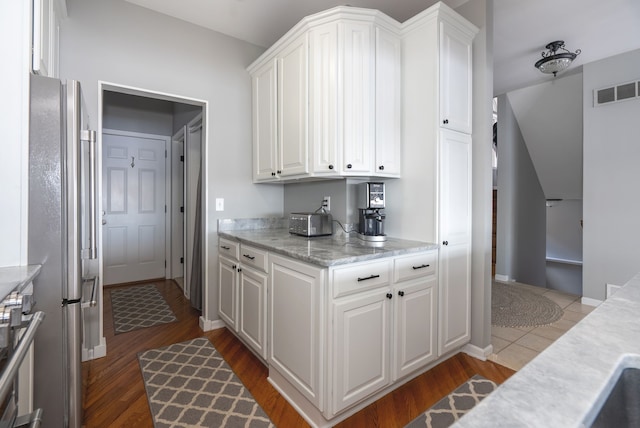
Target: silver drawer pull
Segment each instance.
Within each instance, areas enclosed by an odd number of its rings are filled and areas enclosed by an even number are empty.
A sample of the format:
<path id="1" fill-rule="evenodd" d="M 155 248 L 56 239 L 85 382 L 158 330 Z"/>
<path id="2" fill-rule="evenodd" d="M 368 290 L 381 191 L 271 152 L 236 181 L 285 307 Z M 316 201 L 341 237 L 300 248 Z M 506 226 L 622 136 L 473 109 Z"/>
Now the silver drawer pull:
<path id="1" fill-rule="evenodd" d="M 251 259 L 249 260 L 254 260 L 255 258 L 255 256 L 252 256 L 248 254 L 247 254 L 242 255 L 246 258 Z"/>
<path id="2" fill-rule="evenodd" d="M 221 248 L 225 250 L 229 250 L 230 248 L 230 247 L 222 245 Z"/>
<path id="3" fill-rule="evenodd" d="M 370 275 L 370 276 L 362 278 L 360 277 L 357 278 L 358 283 L 359 282 L 371 279 L 379 278 L 381 276 L 379 275 Z"/>
<path id="4" fill-rule="evenodd" d="M 413 266 L 411 267 L 415 270 L 428 267 L 431 265 L 428 264 L 423 264 L 419 266 Z"/>

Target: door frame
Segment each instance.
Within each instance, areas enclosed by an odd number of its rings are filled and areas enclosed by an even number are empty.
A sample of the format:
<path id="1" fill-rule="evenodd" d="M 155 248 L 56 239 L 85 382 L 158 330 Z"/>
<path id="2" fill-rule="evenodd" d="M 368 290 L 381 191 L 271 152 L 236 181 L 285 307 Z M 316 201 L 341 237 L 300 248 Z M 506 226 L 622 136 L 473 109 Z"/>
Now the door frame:
<path id="1" fill-rule="evenodd" d="M 169 278 L 171 273 L 171 266 L 167 261 L 172 257 L 171 248 L 171 214 L 168 210 L 168 206 L 171 200 L 171 160 L 167 151 L 171 142 L 171 137 L 164 135 L 137 132 L 120 130 L 109 128 L 103 128 L 100 134 L 100 139 L 104 133 L 111 135 L 158 140 L 164 140 L 165 162 L 165 178 L 164 182 L 165 192 L 165 215 L 164 219 L 165 227 L 165 263 L 164 274 L 165 278 Z M 100 240 L 101 248 L 104 241 Z M 99 149 L 102 150 L 102 143 Z M 101 156 L 100 163 L 103 161 Z M 99 189 L 102 193 L 102 188 Z M 102 209 L 99 211 L 102 213 Z"/>
<path id="2" fill-rule="evenodd" d="M 173 94 L 162 91 L 137 87 L 100 80 L 97 83 L 97 98 L 98 106 L 96 151 L 98 155 L 97 164 L 97 187 L 100 193 L 97 197 L 98 207 L 98 212 L 102 213 L 103 209 L 102 202 L 102 158 L 103 102 L 104 91 L 109 91 L 152 98 L 174 102 L 193 105 L 201 108 L 203 117 L 203 134 L 201 152 L 202 159 L 201 168 L 203 174 L 201 191 L 202 203 L 202 214 L 203 228 L 202 245 L 203 261 L 208 260 L 209 246 L 209 222 L 205 211 L 208 204 L 208 165 L 206 161 L 208 155 L 207 150 L 209 143 L 209 122 L 208 118 L 209 110 L 208 101 L 178 94 Z M 206 320 L 208 295 L 209 271 L 207 263 L 203 263 L 203 291 L 202 296 L 203 306 L 200 321 L 201 328 L 205 326 Z M 99 279 L 97 293 L 103 296 L 103 268 L 102 229 L 101 226 L 98 230 L 98 261 Z M 99 311 L 99 334 L 101 338 L 101 343 L 107 343 L 104 334 L 104 310 L 102 300 L 100 300 Z M 105 356 L 107 351 L 105 344 L 104 351 Z"/>

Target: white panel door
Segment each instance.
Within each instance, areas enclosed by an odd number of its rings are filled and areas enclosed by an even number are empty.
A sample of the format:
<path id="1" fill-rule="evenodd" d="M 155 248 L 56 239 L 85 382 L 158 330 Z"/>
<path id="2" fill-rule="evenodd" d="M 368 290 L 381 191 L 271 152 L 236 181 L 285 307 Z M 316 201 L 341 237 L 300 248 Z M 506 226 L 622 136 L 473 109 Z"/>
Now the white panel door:
<path id="1" fill-rule="evenodd" d="M 138 136 L 112 134 L 104 132 L 103 137 L 103 198 L 104 284 L 113 284 L 165 277 L 165 140 Z"/>

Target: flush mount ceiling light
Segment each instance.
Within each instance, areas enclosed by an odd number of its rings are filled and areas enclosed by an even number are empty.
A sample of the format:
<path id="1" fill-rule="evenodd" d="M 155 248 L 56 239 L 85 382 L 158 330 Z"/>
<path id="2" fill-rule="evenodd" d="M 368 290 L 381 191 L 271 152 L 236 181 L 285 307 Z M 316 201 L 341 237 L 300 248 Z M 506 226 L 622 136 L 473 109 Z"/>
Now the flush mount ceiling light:
<path id="1" fill-rule="evenodd" d="M 573 60 L 581 53 L 580 48 L 574 52 L 568 51 L 565 47 L 564 41 L 561 40 L 552 42 L 546 45 L 547 52 L 542 52 L 542 58 L 535 63 L 535 67 L 545 74 L 553 74 L 555 78 L 556 74 L 562 71 L 569 67 Z M 560 49 L 565 52 L 556 52 Z"/>

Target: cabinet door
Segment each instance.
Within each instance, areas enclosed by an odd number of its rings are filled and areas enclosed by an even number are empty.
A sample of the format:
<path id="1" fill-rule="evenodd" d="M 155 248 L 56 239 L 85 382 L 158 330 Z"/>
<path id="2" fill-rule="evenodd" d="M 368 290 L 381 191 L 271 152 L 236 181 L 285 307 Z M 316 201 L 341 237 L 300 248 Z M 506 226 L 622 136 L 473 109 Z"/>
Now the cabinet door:
<path id="1" fill-rule="evenodd" d="M 35 74 L 51 77 L 57 77 L 58 73 L 58 56 L 59 34 L 59 27 L 57 15 L 57 8 L 55 4 L 55 0 L 33 0 L 33 22 L 32 45 L 32 69 Z"/>
<path id="2" fill-rule="evenodd" d="M 270 275 L 268 299 L 269 309 L 269 342 L 268 361 L 271 369 L 275 369 L 305 397 L 322 411 L 324 406 L 321 376 L 323 371 L 321 343 L 320 339 L 324 333 L 321 306 L 321 293 L 324 284 L 325 270 L 284 257 L 270 255 Z"/>
<path id="3" fill-rule="evenodd" d="M 276 179 L 277 159 L 277 75 L 276 60 L 267 63 L 252 75 L 253 107 L 253 181 L 270 181 Z"/>
<path id="4" fill-rule="evenodd" d="M 310 33 L 310 107 L 309 112 L 310 142 L 313 152 L 311 169 L 316 174 L 338 175 L 338 151 L 339 143 L 338 120 L 338 83 L 336 78 L 338 74 L 337 40 L 338 26 L 335 22 L 314 28 Z"/>
<path id="5" fill-rule="evenodd" d="M 395 327 L 394 344 L 394 381 L 403 377 L 423 367 L 437 357 L 436 331 L 437 279 L 434 274 L 420 279 L 397 284 L 394 288 L 394 323 Z"/>
<path id="6" fill-rule="evenodd" d="M 387 288 L 362 295 L 336 300 L 333 306 L 333 373 L 332 416 L 385 387 L 390 383 L 390 328 L 391 290 Z"/>
<path id="7" fill-rule="evenodd" d="M 231 260 L 223 256 L 219 256 L 218 277 L 219 288 L 218 299 L 218 312 L 221 319 L 233 330 L 237 330 L 237 262 Z"/>
<path id="8" fill-rule="evenodd" d="M 399 36 L 381 28 L 376 28 L 376 64 L 375 87 L 376 95 L 375 128 L 375 164 L 373 173 L 377 176 L 387 176 L 400 177 L 401 141 L 401 119 L 400 115 L 401 109 L 400 101 L 401 89 L 401 44 Z"/>
<path id="9" fill-rule="evenodd" d="M 440 122 L 443 127 L 468 134 L 472 133 L 472 42 L 470 37 L 446 21 L 441 21 L 440 26 Z"/>
<path id="10" fill-rule="evenodd" d="M 439 271 L 440 297 L 440 332 L 439 337 L 440 355 L 463 345 L 470 339 L 470 303 L 471 235 L 471 136 L 448 130 L 440 130 L 440 199 L 439 203 L 440 241 L 441 241 Z"/>
<path id="11" fill-rule="evenodd" d="M 277 174 L 283 177 L 308 173 L 308 141 L 307 124 L 308 102 L 308 80 L 307 76 L 308 70 L 308 49 L 307 34 L 305 33 L 286 47 L 278 57 L 278 137 L 279 145 Z"/>
<path id="12" fill-rule="evenodd" d="M 238 333 L 244 340 L 257 354 L 266 359 L 266 297 L 267 275 L 249 268 L 241 267 L 239 278 L 239 312 Z"/>
<path id="13" fill-rule="evenodd" d="M 342 30 L 341 36 L 343 71 L 342 81 L 343 95 L 343 155 L 341 171 L 344 175 L 354 175 L 371 174 L 373 163 L 374 119 L 374 96 L 373 92 L 374 66 L 374 55 L 372 37 L 372 25 L 347 21 L 340 25 Z"/>

